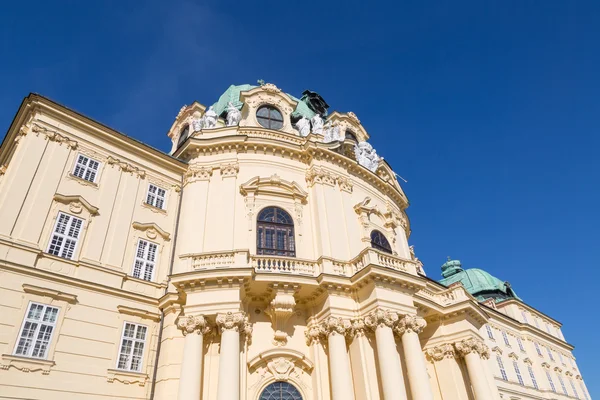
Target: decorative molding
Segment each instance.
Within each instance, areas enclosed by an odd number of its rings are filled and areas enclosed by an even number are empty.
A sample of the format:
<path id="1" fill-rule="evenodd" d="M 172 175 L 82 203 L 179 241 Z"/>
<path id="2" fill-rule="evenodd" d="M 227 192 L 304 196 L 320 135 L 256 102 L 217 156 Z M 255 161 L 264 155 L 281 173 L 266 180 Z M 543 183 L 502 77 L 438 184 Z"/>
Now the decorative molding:
<path id="1" fill-rule="evenodd" d="M 243 196 L 251 196 L 270 195 L 276 197 L 286 197 L 300 200 L 302 203 L 306 203 L 308 193 L 301 188 L 299 184 L 293 181 L 291 182 L 280 178 L 276 173 L 271 176 L 262 178 L 258 176 L 252 178 L 240 186 L 240 191 Z"/>
<path id="2" fill-rule="evenodd" d="M 51 289 L 32 285 L 28 284 L 23 284 L 22 286 L 24 293 L 32 294 L 45 297 L 49 297 L 55 300 L 59 301 L 63 301 L 72 304 L 77 304 L 77 295 L 66 293 Z"/>
<path id="3" fill-rule="evenodd" d="M 248 318 L 245 312 L 234 312 L 230 312 L 218 314 L 216 318 L 216 324 L 221 332 L 225 330 L 233 330 L 237 332 L 246 332 L 248 322 Z"/>
<path id="4" fill-rule="evenodd" d="M 483 341 L 472 337 L 472 338 L 465 339 L 459 342 L 454 343 L 455 348 L 460 356 L 464 357 L 471 353 L 475 353 L 479 354 L 481 358 L 486 359 L 490 359 L 490 352 L 489 347 L 485 345 Z"/>
<path id="5" fill-rule="evenodd" d="M 148 374 L 143 373 L 139 373 L 121 370 L 115 369 L 107 369 L 107 382 L 112 383 L 116 381 L 120 382 L 124 384 L 133 384 L 137 383 L 138 385 L 144 387 L 149 378 Z"/>
<path id="6" fill-rule="evenodd" d="M 346 113 L 348 117 L 352 120 L 357 124 L 359 124 L 361 123 L 359 119 L 358 118 L 355 113 L 350 111 Z"/>
<path id="7" fill-rule="evenodd" d="M 502 349 L 498 346 L 494 346 L 491 350 L 491 351 L 500 355 L 504 354 L 503 353 Z"/>
<path id="8" fill-rule="evenodd" d="M 533 363 L 531 359 L 527 357 L 527 359 L 526 357 L 523 361 L 524 363 L 529 365 L 533 365 Z"/>
<path id="9" fill-rule="evenodd" d="M 258 391 L 263 386 L 274 381 L 290 381 L 306 390 L 310 390 L 310 373 L 314 368 L 314 364 L 302 353 L 296 350 L 277 348 L 278 349 L 264 351 L 253 358 L 247 363 L 250 379 L 248 386 L 249 391 Z"/>
<path id="10" fill-rule="evenodd" d="M 144 319 L 148 319 L 156 322 L 160 321 L 160 314 L 146 310 L 119 305 L 117 309 L 119 313 L 138 317 Z"/>
<path id="11" fill-rule="evenodd" d="M 389 310 L 380 309 L 376 309 L 370 313 L 364 318 L 364 324 L 374 331 L 379 327 L 386 327 L 393 328 L 399 320 L 399 317 L 397 313 Z"/>
<path id="12" fill-rule="evenodd" d="M 147 223 L 133 222 L 132 227 L 137 230 L 145 231 L 147 238 L 152 240 L 156 239 L 159 234 L 165 241 L 170 241 L 170 234 L 165 231 L 161 228 L 155 223 Z"/>
<path id="13" fill-rule="evenodd" d="M 320 344 L 321 338 L 325 336 L 325 332 L 322 325 L 317 323 L 312 322 L 308 324 L 306 328 L 305 333 L 306 343 L 308 347 L 314 344 Z"/>
<path id="14" fill-rule="evenodd" d="M 99 209 L 91 204 L 80 195 L 64 195 L 57 193 L 54 196 L 54 200 L 61 203 L 68 205 L 70 211 L 76 214 L 80 214 L 84 208 L 89 212 L 91 216 L 99 215 Z"/>
<path id="15" fill-rule="evenodd" d="M 425 352 L 428 358 L 433 361 L 441 361 L 444 359 L 450 359 L 456 357 L 456 352 L 454 346 L 451 344 L 443 344 L 426 350 Z"/>
<path id="16" fill-rule="evenodd" d="M 265 91 L 271 93 L 279 93 L 282 91 L 277 86 L 271 83 L 266 83 L 263 85 L 261 85 L 261 88 Z"/>
<path id="17" fill-rule="evenodd" d="M 512 352 L 508 354 L 508 358 L 510 358 L 514 360 L 518 360 L 519 358 L 517 354 L 513 352 Z"/>
<path id="18" fill-rule="evenodd" d="M 25 373 L 41 371 L 43 375 L 48 375 L 51 369 L 55 364 L 55 362 L 51 360 L 46 360 L 31 358 L 10 355 L 6 354 L 2 354 L 0 364 L 0 370 L 9 370 L 11 367 Z"/>
<path id="19" fill-rule="evenodd" d="M 205 335 L 211 332 L 211 328 L 209 326 L 207 321 L 203 315 L 191 315 L 187 316 L 179 316 L 177 323 L 177 327 L 182 330 L 183 335 L 185 336 L 188 334 L 195 333 L 199 335 Z"/>
<path id="20" fill-rule="evenodd" d="M 322 184 L 331 186 L 335 186 L 338 178 L 338 175 L 322 167 L 318 166 L 313 166 L 306 171 L 306 181 L 309 187 L 311 187 L 315 184 Z"/>
<path id="21" fill-rule="evenodd" d="M 289 319 L 294 313 L 296 302 L 293 294 L 300 288 L 297 284 L 292 286 L 285 284 L 274 284 L 273 286 L 276 292 L 275 296 L 269 305 L 265 312 L 271 319 L 274 332 L 274 337 L 273 344 L 277 346 L 282 346 L 286 344 L 288 339 L 288 335 L 285 331 L 286 324 Z"/>
<path id="22" fill-rule="evenodd" d="M 220 172 L 222 177 L 235 177 L 238 175 L 239 169 L 239 163 L 235 162 L 233 163 L 224 163 L 219 165 Z"/>
<path id="23" fill-rule="evenodd" d="M 4 175 L 6 173 L 7 169 L 7 165 L 5 164 L 0 166 L 0 176 Z"/>
<path id="24" fill-rule="evenodd" d="M 337 335 L 348 336 L 352 333 L 352 325 L 350 321 L 341 317 L 335 317 L 331 316 L 321 322 L 321 329 L 325 336 L 333 335 Z"/>
<path id="25" fill-rule="evenodd" d="M 146 171 L 143 170 L 126 162 L 120 160 L 111 156 L 108 156 L 106 162 L 109 165 L 117 165 L 122 172 L 129 173 L 137 175 L 139 178 L 144 179 L 146 176 Z"/>
<path id="26" fill-rule="evenodd" d="M 205 180 L 209 181 L 213 173 L 213 167 L 209 166 L 190 165 L 184 174 L 184 186 L 190 183 Z"/>
<path id="27" fill-rule="evenodd" d="M 47 140 L 56 142 L 60 145 L 65 144 L 70 148 L 74 150 L 78 148 L 78 142 L 60 134 L 56 131 L 50 130 L 44 127 L 34 123 L 32 127 L 32 132 L 37 134 L 41 133 L 46 136 Z"/>
<path id="28" fill-rule="evenodd" d="M 394 327 L 394 331 L 397 335 L 402 336 L 403 334 L 413 332 L 419 335 L 427 325 L 426 321 L 422 318 L 415 315 L 405 315 L 403 318 L 399 319 L 397 323 Z"/>

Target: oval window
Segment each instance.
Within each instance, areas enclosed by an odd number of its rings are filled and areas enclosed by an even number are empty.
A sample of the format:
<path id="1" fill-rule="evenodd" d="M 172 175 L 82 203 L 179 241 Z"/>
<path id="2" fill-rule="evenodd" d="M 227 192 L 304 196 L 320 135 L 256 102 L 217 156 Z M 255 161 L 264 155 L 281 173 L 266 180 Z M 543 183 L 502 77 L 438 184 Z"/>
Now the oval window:
<path id="1" fill-rule="evenodd" d="M 283 128 L 283 117 L 280 111 L 276 108 L 272 106 L 266 105 L 259 108 L 257 112 L 257 119 L 260 125 L 266 128 L 271 129 L 277 130 Z"/>

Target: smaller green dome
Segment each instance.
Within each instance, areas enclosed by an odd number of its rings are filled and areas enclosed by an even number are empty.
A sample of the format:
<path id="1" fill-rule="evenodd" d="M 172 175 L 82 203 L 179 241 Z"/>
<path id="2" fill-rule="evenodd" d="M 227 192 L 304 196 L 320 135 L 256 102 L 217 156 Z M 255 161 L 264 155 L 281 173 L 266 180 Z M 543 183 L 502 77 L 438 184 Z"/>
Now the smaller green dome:
<path id="1" fill-rule="evenodd" d="M 463 271 L 462 266 L 460 260 L 452 260 L 448 256 L 448 261 L 443 264 L 441 268 L 442 270 L 442 275 L 445 279 L 446 278 L 457 273 L 461 271 Z"/>

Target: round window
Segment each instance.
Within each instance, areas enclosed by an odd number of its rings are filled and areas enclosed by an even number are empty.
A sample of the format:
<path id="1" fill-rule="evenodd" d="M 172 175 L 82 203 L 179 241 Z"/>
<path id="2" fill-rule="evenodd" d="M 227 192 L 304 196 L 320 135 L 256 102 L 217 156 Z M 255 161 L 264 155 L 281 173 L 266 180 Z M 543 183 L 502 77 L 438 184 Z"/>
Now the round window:
<path id="1" fill-rule="evenodd" d="M 266 105 L 259 108 L 257 112 L 257 119 L 261 126 L 265 127 L 265 128 L 277 130 L 283 128 L 283 118 L 281 113 L 277 108 L 270 106 Z"/>

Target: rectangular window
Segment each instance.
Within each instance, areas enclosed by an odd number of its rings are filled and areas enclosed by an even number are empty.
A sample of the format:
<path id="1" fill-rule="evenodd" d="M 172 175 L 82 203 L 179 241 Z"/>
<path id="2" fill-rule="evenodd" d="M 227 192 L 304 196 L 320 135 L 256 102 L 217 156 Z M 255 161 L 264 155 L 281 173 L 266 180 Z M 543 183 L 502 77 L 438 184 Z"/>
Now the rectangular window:
<path id="1" fill-rule="evenodd" d="M 561 388 L 564 394 L 567 395 L 568 395 L 568 393 L 565 385 L 561 375 L 560 376 L 560 372 L 557 376 L 561 385 Z"/>
<path id="2" fill-rule="evenodd" d="M 165 189 L 160 188 L 152 184 L 149 184 L 146 201 L 146 203 L 157 208 L 161 209 L 165 209 L 166 205 L 166 193 Z"/>
<path id="3" fill-rule="evenodd" d="M 77 158 L 76 164 L 73 173 L 73 175 L 77 177 L 93 183 L 95 182 L 98 171 L 99 166 L 99 162 L 83 155 L 79 154 Z"/>
<path id="4" fill-rule="evenodd" d="M 157 249 L 157 244 L 140 239 L 138 243 L 132 276 L 149 281 L 153 280 L 153 272 L 155 268 Z"/>
<path id="5" fill-rule="evenodd" d="M 517 341 L 519 348 L 522 352 L 526 352 L 525 351 L 522 341 L 520 337 L 517 337 Z"/>
<path id="6" fill-rule="evenodd" d="M 536 390 L 540 390 L 539 389 L 534 373 L 534 372 L 531 366 L 528 366 L 529 375 L 530 375 L 532 382 L 533 385 Z"/>
<path id="7" fill-rule="evenodd" d="M 551 350 L 549 347 L 546 347 L 547 352 L 551 361 L 555 361 Z"/>
<path id="8" fill-rule="evenodd" d="M 489 325 L 486 325 L 486 328 L 488 336 L 491 340 L 495 340 L 494 337 L 492 329 Z"/>
<path id="9" fill-rule="evenodd" d="M 44 359 L 47 355 L 47 351 L 55 329 L 59 310 L 58 308 L 36 303 L 30 303 L 20 331 L 19 337 L 14 352 L 15 355 Z"/>
<path id="10" fill-rule="evenodd" d="M 550 371 L 546 371 L 547 378 L 550 385 L 551 389 L 555 394 L 556 392 L 556 390 L 551 376 Z"/>
<path id="11" fill-rule="evenodd" d="M 504 340 L 504 343 L 509 347 L 511 347 L 508 337 L 505 331 L 502 331 L 502 335 Z"/>
<path id="12" fill-rule="evenodd" d="M 504 368 L 502 360 L 500 356 L 498 355 L 497 357 L 497 361 L 500 371 L 502 379 L 506 381 L 508 380 L 506 372 Z"/>
<path id="13" fill-rule="evenodd" d="M 528 323 L 527 314 L 526 316 L 526 312 L 527 311 L 523 310 L 521 312 L 523 319 L 524 322 L 527 323 Z"/>
<path id="14" fill-rule="evenodd" d="M 72 259 L 74 254 L 81 230 L 83 224 L 83 220 L 61 212 L 58 215 L 51 240 L 48 249 L 48 253 L 68 259 Z"/>
<path id="15" fill-rule="evenodd" d="M 126 322 L 125 323 L 122 336 L 117 365 L 117 369 L 137 372 L 141 372 L 143 356 L 147 331 L 147 326 Z"/>
<path id="16" fill-rule="evenodd" d="M 577 391 L 574 383 L 572 379 L 569 379 L 569 382 L 571 386 L 573 392 L 576 398 L 578 399 L 580 398 Z"/>
<path id="17" fill-rule="evenodd" d="M 539 346 L 537 342 L 534 342 L 534 344 L 536 351 L 538 355 L 543 357 L 542 353 Z"/>
<path id="18" fill-rule="evenodd" d="M 548 334 L 551 334 L 550 330 L 550 326 L 547 322 L 546 325 L 546 329 Z"/>
<path id="19" fill-rule="evenodd" d="M 534 317 L 534 321 L 536 326 L 539 330 L 540 327 L 539 325 L 538 318 L 536 317 Z"/>
<path id="20" fill-rule="evenodd" d="M 518 381 L 521 386 L 524 386 L 524 382 L 521 375 L 519 367 L 517 361 L 513 361 L 513 364 L 514 368 Z"/>

